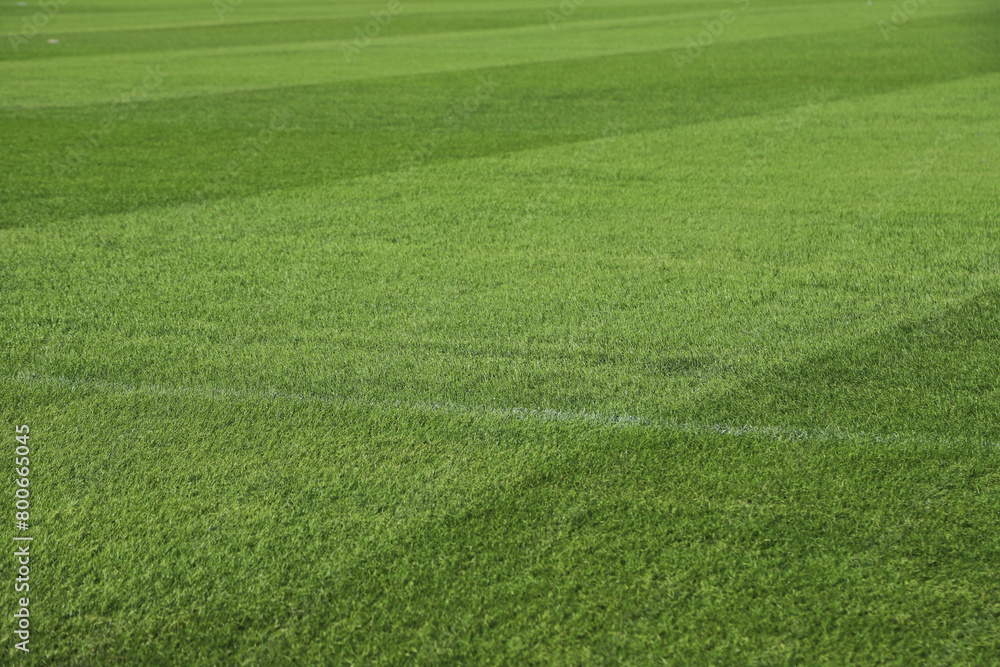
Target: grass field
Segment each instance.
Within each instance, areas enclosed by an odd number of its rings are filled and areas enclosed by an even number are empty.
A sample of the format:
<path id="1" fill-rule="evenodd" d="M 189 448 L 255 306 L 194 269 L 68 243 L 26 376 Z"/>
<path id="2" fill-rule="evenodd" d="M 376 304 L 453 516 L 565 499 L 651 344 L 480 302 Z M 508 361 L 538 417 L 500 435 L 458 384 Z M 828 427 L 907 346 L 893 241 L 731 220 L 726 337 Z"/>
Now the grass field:
<path id="1" fill-rule="evenodd" d="M 997 665 L 1000 652 L 1000 5 L 984 0 L 507 0 L 154 0 L 50 0 L 0 3 L 0 448 L 4 512 L 2 665 L 518 664 Z M 30 654 L 18 649 L 17 618 L 18 535 L 30 541 Z M 30 522 L 15 522 L 17 425 L 30 426 Z"/>

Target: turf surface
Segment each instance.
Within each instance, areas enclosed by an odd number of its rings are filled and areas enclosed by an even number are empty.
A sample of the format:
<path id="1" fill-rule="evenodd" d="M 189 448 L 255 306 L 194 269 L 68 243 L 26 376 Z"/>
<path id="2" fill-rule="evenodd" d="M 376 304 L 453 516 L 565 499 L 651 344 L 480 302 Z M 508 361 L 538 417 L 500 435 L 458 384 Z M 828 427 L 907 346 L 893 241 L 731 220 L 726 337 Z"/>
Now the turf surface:
<path id="1" fill-rule="evenodd" d="M 72 0 L 28 38 L 20 32 L 39 5 L 0 4 L 0 127 L 6 159 L 0 173 L 0 443 L 13 458 L 15 425 L 31 425 L 31 654 L 18 652 L 10 619 L 2 662 L 42 664 L 994 664 L 999 654 L 1000 354 L 1000 10 L 985 1 L 927 0 L 907 14 L 888 2 L 410 1 L 361 49 L 354 35 L 389 3 L 167 0 L 151 3 Z M 5 558 L 4 610 L 16 610 L 14 556 Z M 13 515 L 15 485 L 0 490 Z"/>

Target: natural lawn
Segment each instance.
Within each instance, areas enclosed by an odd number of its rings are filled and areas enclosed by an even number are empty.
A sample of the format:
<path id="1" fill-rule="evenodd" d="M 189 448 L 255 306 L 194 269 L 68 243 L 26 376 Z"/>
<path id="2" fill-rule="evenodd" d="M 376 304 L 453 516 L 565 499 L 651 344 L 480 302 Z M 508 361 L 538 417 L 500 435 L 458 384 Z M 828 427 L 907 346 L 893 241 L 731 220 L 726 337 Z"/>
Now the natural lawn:
<path id="1" fill-rule="evenodd" d="M 244 2 L 219 18 L 210 1 L 73 1 L 16 51 L 0 42 L 0 342 L 0 447 L 13 468 L 14 425 L 31 425 L 31 526 L 31 552 L 31 654 L 14 649 L 16 558 L 5 557 L 3 664 L 101 665 L 106 664 L 993 664 L 1000 653 L 1000 419 L 1000 11 L 985 2 L 927 0 L 895 31 L 887 2 L 585 2 L 570 12 L 545 2 L 410 2 L 350 62 L 342 49 L 385 2 Z M 15 34 L 39 6 L 0 5 L 0 35 Z M 734 17 L 703 51 L 686 48 L 725 9 Z M 0 500 L 13 516 L 15 486 L 10 472 Z"/>

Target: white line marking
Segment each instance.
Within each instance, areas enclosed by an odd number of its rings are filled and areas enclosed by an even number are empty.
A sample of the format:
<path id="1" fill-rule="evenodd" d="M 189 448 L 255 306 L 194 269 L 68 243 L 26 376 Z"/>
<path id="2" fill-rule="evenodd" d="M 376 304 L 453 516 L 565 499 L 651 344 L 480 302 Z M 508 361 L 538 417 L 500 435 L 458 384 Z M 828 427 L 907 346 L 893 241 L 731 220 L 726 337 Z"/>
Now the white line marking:
<path id="1" fill-rule="evenodd" d="M 789 440 L 821 442 L 843 440 L 872 442 L 876 444 L 889 444 L 905 442 L 929 445 L 958 445 L 997 448 L 999 444 L 985 440 L 936 437 L 918 433 L 901 433 L 883 434 L 846 431 L 836 426 L 812 429 L 787 426 L 762 426 L 683 422 L 664 422 L 626 414 L 614 415 L 591 412 L 570 412 L 537 408 L 477 406 L 464 405 L 451 402 L 387 401 L 371 401 L 345 396 L 296 394 L 273 391 L 235 390 L 206 387 L 172 387 L 157 385 L 133 385 L 113 382 L 45 376 L 20 371 L 12 380 L 25 384 L 67 387 L 72 391 L 80 389 L 123 395 L 197 397 L 215 400 L 241 400 L 257 402 L 272 402 L 280 400 L 385 409 L 409 409 L 421 411 L 493 416 L 511 419 L 526 420 L 590 422 L 596 424 L 617 427 L 640 427 L 676 433 L 719 435 L 734 437 L 754 436 L 777 440 Z"/>

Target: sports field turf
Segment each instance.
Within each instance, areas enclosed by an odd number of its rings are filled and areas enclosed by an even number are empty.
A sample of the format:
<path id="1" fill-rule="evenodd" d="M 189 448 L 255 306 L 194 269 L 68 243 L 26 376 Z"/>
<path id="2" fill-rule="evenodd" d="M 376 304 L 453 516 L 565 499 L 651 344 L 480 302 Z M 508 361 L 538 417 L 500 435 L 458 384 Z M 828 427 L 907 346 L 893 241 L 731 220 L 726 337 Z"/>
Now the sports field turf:
<path id="1" fill-rule="evenodd" d="M 57 665 L 512 664 L 996 665 L 1000 650 L 1000 5 L 984 0 L 506 0 L 52 0 L 25 4 L 0 3 L 0 450 L 3 512 L 1 664 Z M 15 426 L 30 426 L 30 521 L 16 524 Z M 30 541 L 30 654 L 16 648 L 19 610 L 17 536 Z"/>

